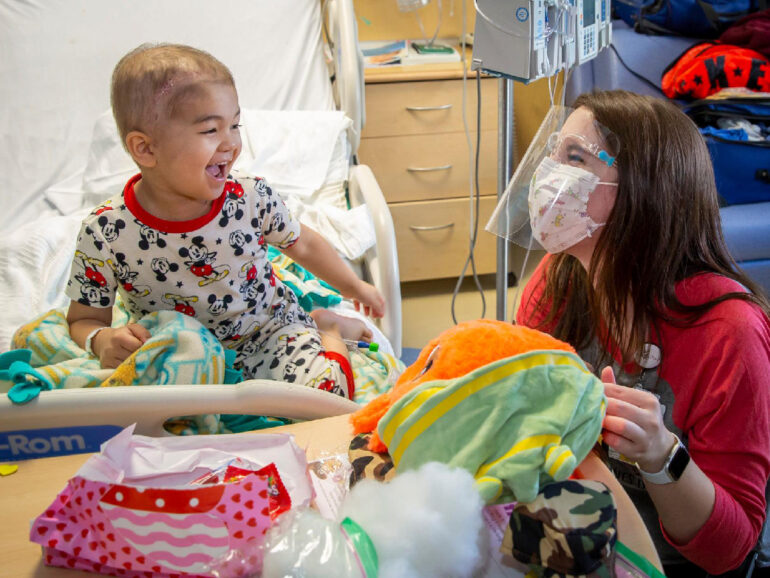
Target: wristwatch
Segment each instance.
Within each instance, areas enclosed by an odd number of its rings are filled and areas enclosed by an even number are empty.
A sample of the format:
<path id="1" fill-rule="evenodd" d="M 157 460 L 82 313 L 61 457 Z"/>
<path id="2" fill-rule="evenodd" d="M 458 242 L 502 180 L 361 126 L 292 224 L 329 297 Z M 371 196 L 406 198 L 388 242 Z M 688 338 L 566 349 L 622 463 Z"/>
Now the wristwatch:
<path id="1" fill-rule="evenodd" d="M 651 473 L 638 468 L 640 473 L 644 479 L 654 484 L 660 485 L 675 482 L 679 479 L 690 461 L 690 456 L 687 449 L 676 435 L 674 435 L 675 442 L 661 470 L 657 472 Z"/>

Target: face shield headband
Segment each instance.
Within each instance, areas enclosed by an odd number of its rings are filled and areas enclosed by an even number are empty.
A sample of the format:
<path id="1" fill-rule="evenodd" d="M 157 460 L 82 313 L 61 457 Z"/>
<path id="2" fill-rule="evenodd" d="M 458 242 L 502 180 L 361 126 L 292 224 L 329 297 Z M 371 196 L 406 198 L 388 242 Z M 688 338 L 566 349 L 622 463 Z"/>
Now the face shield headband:
<path id="1" fill-rule="evenodd" d="M 575 109 L 557 106 L 549 111 L 510 181 L 487 226 L 487 230 L 527 248 L 546 250 L 553 253 L 560 252 L 589 236 L 604 223 L 595 223 L 587 214 L 587 202 L 598 184 L 613 185 L 617 183 L 602 182 L 597 173 L 603 173 L 607 167 L 617 167 L 616 159 L 620 147 L 616 136 L 589 116 L 582 115 L 569 118 Z"/>

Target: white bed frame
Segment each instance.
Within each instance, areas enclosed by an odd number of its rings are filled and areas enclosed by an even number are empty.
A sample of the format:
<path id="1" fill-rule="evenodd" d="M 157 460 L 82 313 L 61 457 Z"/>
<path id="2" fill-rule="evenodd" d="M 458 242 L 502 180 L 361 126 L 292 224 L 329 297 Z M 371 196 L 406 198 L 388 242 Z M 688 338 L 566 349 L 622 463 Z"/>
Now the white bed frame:
<path id="1" fill-rule="evenodd" d="M 168 435 L 161 425 L 170 417 L 214 412 L 268 415 L 306 420 L 353 412 L 358 407 L 354 402 L 310 388 L 265 380 L 249 380 L 236 385 L 183 385 L 116 387 L 45 391 L 26 405 L 16 406 L 4 395 L 0 396 L 0 442 L 12 431 L 80 426 L 110 425 L 124 427 L 136 422 L 135 433 L 146 435 Z M 363 276 L 380 289 L 386 301 L 386 315 L 380 322 L 380 328 L 390 342 L 396 355 L 401 354 L 401 302 L 395 236 L 392 220 L 380 188 L 369 166 L 351 165 L 348 187 L 351 205 L 367 204 L 375 225 L 376 245 L 367 251 L 363 260 Z M 352 0 L 326 0 L 323 4 L 325 30 L 331 57 L 329 65 L 335 104 L 354 121 L 348 134 L 354 157 L 357 150 L 364 121 L 364 96 L 363 63 L 357 40 L 357 29 Z"/>
<path id="2" fill-rule="evenodd" d="M 376 246 L 364 258 L 366 278 L 382 291 L 387 305 L 386 315 L 381 321 L 381 329 L 390 342 L 397 357 L 401 356 L 401 303 L 400 280 L 393 222 L 383 194 L 370 168 L 365 165 L 353 165 L 350 173 L 349 192 L 351 205 L 367 204 L 371 212 L 375 228 Z M 326 0 L 327 33 L 330 38 L 329 45 L 333 55 L 331 72 L 337 107 L 346 113 L 353 123 L 348 135 L 354 157 L 357 152 L 365 119 L 363 56 L 358 45 L 357 28 L 352 0 Z"/>

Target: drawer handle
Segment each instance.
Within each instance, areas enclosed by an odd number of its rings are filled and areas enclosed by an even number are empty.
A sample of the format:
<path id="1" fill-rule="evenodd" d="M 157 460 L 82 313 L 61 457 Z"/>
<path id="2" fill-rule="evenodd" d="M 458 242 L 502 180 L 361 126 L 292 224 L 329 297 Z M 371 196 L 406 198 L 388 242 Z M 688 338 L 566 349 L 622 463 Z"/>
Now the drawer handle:
<path id="1" fill-rule="evenodd" d="M 411 112 L 432 111 L 448 110 L 448 109 L 452 108 L 453 104 L 444 104 L 446 105 L 430 106 L 407 106 L 406 110 Z"/>
<path id="2" fill-rule="evenodd" d="M 443 166 L 429 167 L 407 167 L 406 171 L 413 172 L 427 172 L 447 170 L 451 169 L 453 165 L 451 164 L 441 165 Z"/>
<path id="3" fill-rule="evenodd" d="M 423 226 L 409 225 L 409 229 L 416 231 L 429 231 L 440 230 L 450 228 L 454 226 L 454 222 L 450 222 L 450 223 L 442 225 L 428 226 Z"/>

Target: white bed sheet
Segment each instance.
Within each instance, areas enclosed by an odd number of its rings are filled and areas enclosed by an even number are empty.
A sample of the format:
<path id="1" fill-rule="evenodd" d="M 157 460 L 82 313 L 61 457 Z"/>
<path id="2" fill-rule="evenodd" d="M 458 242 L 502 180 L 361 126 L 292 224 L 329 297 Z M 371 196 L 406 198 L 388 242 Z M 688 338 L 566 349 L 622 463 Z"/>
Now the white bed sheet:
<path id="1" fill-rule="evenodd" d="M 81 219 L 88 211 L 83 211 L 66 216 L 56 216 L 24 225 L 13 232 L 0 235 L 0 245 L 3 249 L 0 253 L 0 324 L 0 352 L 8 351 L 13 333 L 23 324 L 47 310 L 65 305 L 68 301 L 64 293 L 74 252 Z"/>

